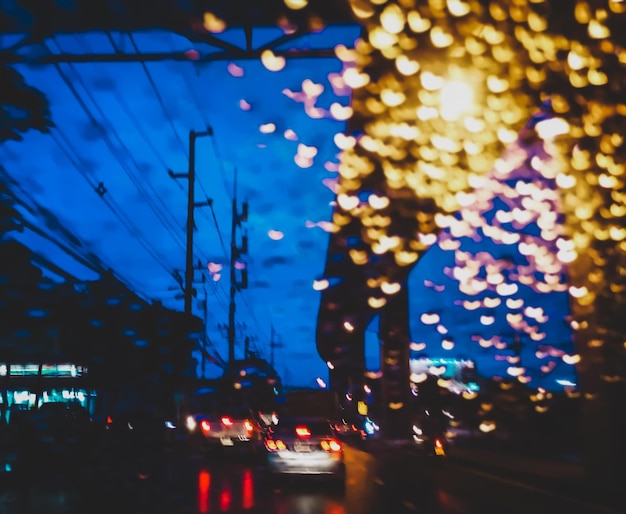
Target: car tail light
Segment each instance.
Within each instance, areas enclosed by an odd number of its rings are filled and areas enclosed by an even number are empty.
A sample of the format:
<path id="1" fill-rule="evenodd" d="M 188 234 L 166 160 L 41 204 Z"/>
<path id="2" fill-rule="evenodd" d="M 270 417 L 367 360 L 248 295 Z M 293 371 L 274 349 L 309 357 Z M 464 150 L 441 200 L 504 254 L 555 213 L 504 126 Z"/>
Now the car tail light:
<path id="1" fill-rule="evenodd" d="M 253 424 L 248 420 L 245 420 L 244 423 L 244 427 L 248 432 L 252 432 L 254 427 L 253 428 Z"/>
<path id="2" fill-rule="evenodd" d="M 307 438 L 311 436 L 311 433 L 307 426 L 299 426 L 295 428 L 296 434 L 296 435 L 301 438 Z"/>
<path id="3" fill-rule="evenodd" d="M 321 448 L 326 451 L 331 452 L 338 452 L 342 450 L 342 446 L 341 445 L 337 440 L 332 439 L 330 440 L 323 440 L 321 443 Z"/>
<path id="4" fill-rule="evenodd" d="M 434 446 L 435 454 L 438 455 L 444 456 L 445 454 L 445 449 L 442 441 L 440 438 L 436 438 L 434 442 Z"/>
<path id="5" fill-rule="evenodd" d="M 210 432 L 211 428 L 211 424 L 206 420 L 202 420 L 200 424 L 202 432 L 206 434 L 206 433 Z"/>
<path id="6" fill-rule="evenodd" d="M 233 421 L 231 417 L 227 416 L 223 416 L 221 419 L 222 424 L 225 426 L 229 427 L 233 425 Z"/>
<path id="7" fill-rule="evenodd" d="M 106 424 L 109 425 L 113 423 L 113 420 L 111 416 L 109 415 L 106 420 Z"/>
<path id="8" fill-rule="evenodd" d="M 270 451 L 279 451 L 286 450 L 287 448 L 286 444 L 281 440 L 266 439 L 265 443 L 265 447 Z"/>

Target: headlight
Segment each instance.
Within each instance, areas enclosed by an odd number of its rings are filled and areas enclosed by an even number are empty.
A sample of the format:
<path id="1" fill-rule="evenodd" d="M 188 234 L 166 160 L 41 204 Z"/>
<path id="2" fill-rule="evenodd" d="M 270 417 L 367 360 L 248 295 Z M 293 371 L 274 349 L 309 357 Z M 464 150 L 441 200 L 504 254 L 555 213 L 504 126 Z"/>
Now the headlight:
<path id="1" fill-rule="evenodd" d="M 197 425 L 195 418 L 192 416 L 187 416 L 186 421 L 186 425 L 189 431 L 192 432 L 194 431 Z"/>

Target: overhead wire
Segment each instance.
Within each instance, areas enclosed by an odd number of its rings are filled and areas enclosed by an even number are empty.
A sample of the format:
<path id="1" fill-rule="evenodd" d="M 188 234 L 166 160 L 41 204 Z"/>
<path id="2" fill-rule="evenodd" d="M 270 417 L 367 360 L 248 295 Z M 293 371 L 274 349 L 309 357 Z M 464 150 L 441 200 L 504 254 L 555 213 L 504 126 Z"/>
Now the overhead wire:
<path id="1" fill-rule="evenodd" d="M 204 115 L 204 109 L 200 108 L 202 104 L 199 98 L 196 90 L 189 78 L 186 68 L 185 67 L 180 75 L 181 75 L 186 85 L 193 103 L 196 107 L 199 114 L 203 119 L 206 126 L 212 126 Z M 224 162 L 216 142 L 215 133 L 211 137 L 211 142 L 216 158 L 216 162 L 223 179 L 226 195 L 231 202 L 233 199 L 228 187 L 228 182 L 226 178 L 226 173 L 224 167 Z M 176 51 L 171 33 L 167 31 L 166 36 L 169 46 L 172 51 Z M 201 180 L 199 178 L 199 184 L 207 197 L 206 192 Z"/>
<path id="2" fill-rule="evenodd" d="M 136 117 L 132 112 L 127 103 L 126 103 L 116 90 L 115 95 L 116 99 L 129 118 L 160 161 L 163 165 L 164 171 L 167 167 L 167 165 L 150 138 L 137 121 Z M 164 107 L 164 102 L 161 95 L 157 89 L 151 76 L 147 75 L 148 80 L 153 88 L 166 117 L 171 126 L 175 130 L 169 114 Z M 143 195 L 147 199 L 153 197 L 161 201 L 162 209 L 153 209 L 158 216 L 162 212 L 168 212 L 171 210 L 165 204 L 156 190 L 148 183 L 152 191 L 151 195 Z M 182 240 L 182 231 L 174 233 L 178 236 L 178 244 L 181 249 L 186 250 L 186 241 Z M 106 32 L 111 44 L 116 51 L 118 50 L 117 45 L 113 40 L 110 33 Z M 202 256 L 206 262 L 209 258 L 200 250 L 194 248 L 198 254 Z M 138 51 L 131 34 L 129 37 L 136 51 Z M 175 181 L 181 190 L 185 190 L 179 182 Z M 141 185 L 135 181 L 136 186 L 141 189 Z M 146 73 L 145 63 L 142 68 Z M 176 224 L 173 228 L 180 229 Z M 87 46 L 85 42 L 81 41 L 84 46 Z M 184 145 L 182 151 L 186 153 Z M 126 147 L 122 144 L 127 151 Z M 175 219 L 172 217 L 175 223 Z"/>
<path id="3" fill-rule="evenodd" d="M 168 207 L 149 180 L 141 180 L 136 174 L 132 172 L 129 166 L 122 165 L 122 168 L 138 190 L 148 205 L 181 249 L 185 250 L 185 246 L 182 227 L 178 225 L 176 220 L 173 216 L 167 217 L 165 213 L 169 213 Z M 76 76 L 77 80 L 82 86 L 85 93 L 101 117 L 106 118 L 99 104 L 91 93 L 89 88 L 85 84 L 80 74 L 71 63 L 69 66 Z M 139 166 L 135 158 L 121 139 L 115 129 L 108 132 L 110 132 L 137 170 L 139 170 Z M 121 165 L 122 161 L 115 151 L 111 142 L 108 146 Z M 93 123 L 94 122 L 102 126 L 88 111 L 87 113 Z M 153 199 L 160 201 L 160 207 L 155 205 Z M 83 40 L 79 40 L 89 50 L 91 50 Z M 79 35 L 74 35 L 77 39 Z"/>
<path id="4" fill-rule="evenodd" d="M 182 141 L 167 110 L 162 96 L 157 87 L 155 82 L 146 65 L 142 62 L 142 67 L 145 73 L 166 116 L 170 125 L 183 149 L 184 154 L 188 157 L 185 144 Z M 227 181 L 220 150 L 215 140 L 212 136 L 212 142 L 213 150 L 217 157 L 217 161 L 225 184 Z M 220 226 L 214 209 L 212 207 L 212 221 L 216 228 L 223 252 L 227 254 L 226 246 Z M 82 100 L 77 90 L 70 88 L 72 92 L 92 121 L 97 124 L 99 123 Z M 255 315 L 254 310 L 251 306 L 246 296 L 242 296 L 245 305 L 258 329 L 259 323 Z M 190 84 L 187 76 L 183 74 L 185 81 L 195 103 L 199 105 L 198 99 L 192 84 Z M 144 245 L 146 249 L 159 264 L 163 267 L 162 259 L 151 248 Z M 127 220 L 120 219 L 126 226 L 129 231 L 133 235 L 137 233 L 137 228 Z M 114 201 L 109 206 L 116 214 L 119 218 L 121 211 Z M 68 78 L 64 74 L 57 64 L 57 70 L 62 78 L 65 80 L 69 87 L 72 85 L 68 83 Z M 223 284 L 217 282 L 215 292 L 219 291 L 224 295 L 226 294 L 223 288 Z M 119 102 L 123 109 L 127 114 L 131 111 L 125 102 Z M 109 140 L 109 147 L 122 165 L 120 158 L 116 153 Z M 162 158 L 154 146 L 152 144 L 151 147 L 157 157 L 162 160 Z M 130 34 L 131 40 L 136 52 L 139 51 L 136 43 Z M 143 131 L 139 131 L 146 141 L 151 141 Z M 141 125 L 137 123 L 136 117 L 132 116 L 131 119 L 138 128 Z M 90 96 L 91 101 L 97 106 L 97 102 Z M 81 166 L 74 163 L 75 167 L 80 170 Z M 104 113 L 99 108 L 100 115 L 104 117 Z M 125 151 L 128 152 L 128 149 L 122 144 Z M 200 190 L 206 191 L 203 185 Z M 163 268 L 169 272 L 170 270 L 166 267 Z M 88 91 L 84 84 L 81 79 L 84 88 Z M 216 297 L 219 301 L 219 295 L 216 294 Z M 127 167 L 123 168 L 128 173 Z M 118 102 L 120 98 L 118 94 L 117 98 Z M 200 108 L 198 112 L 203 112 Z M 228 196 L 228 188 L 226 188 L 227 194 Z M 116 132 L 115 136 L 119 139 Z M 73 149 L 74 153 L 77 150 Z M 259 334 L 262 331 L 258 330 Z M 146 194 L 144 190 L 143 194 Z"/>
<path id="5" fill-rule="evenodd" d="M 137 238 L 137 240 L 161 267 L 171 274 L 172 270 L 164 263 L 162 257 L 158 255 L 154 249 L 147 243 L 143 235 L 132 222 L 129 221 L 126 216 L 122 214 L 122 210 L 116 202 L 107 193 L 99 196 L 113 212 L 123 224 L 132 236 Z M 87 107 L 84 102 L 71 83 L 60 69 L 58 64 L 55 64 L 59 75 L 64 81 L 89 118 L 95 123 L 97 122 Z M 66 145 L 72 149 L 74 153 L 78 154 L 73 146 L 65 136 L 63 138 Z M 79 172 L 84 175 L 83 168 L 84 167 L 73 161 L 74 165 Z M 62 134 L 61 130 L 57 129 L 56 132 Z M 94 186 L 93 182 L 89 181 L 90 185 Z"/>
<path id="6" fill-rule="evenodd" d="M 155 155 L 160 162 L 164 170 L 168 169 L 169 165 L 165 161 L 161 154 L 153 143 L 153 139 L 147 135 L 141 123 L 139 123 L 136 116 L 129 107 L 122 95 L 121 96 L 116 88 L 113 93 L 116 99 L 122 108 L 144 140 L 152 150 Z M 107 30 L 106 36 L 115 52 L 120 52 L 118 45 L 113 39 L 111 33 Z M 174 182 L 182 192 L 186 192 L 181 182 L 175 181 Z"/>
<path id="7" fill-rule="evenodd" d="M 226 195 L 232 203 L 234 197 L 229 193 L 228 183 L 221 153 L 214 134 L 210 137 L 217 164 L 223 179 Z M 211 126 L 209 122 L 204 115 L 204 110 L 202 107 L 196 91 L 193 85 L 190 81 L 185 69 L 181 74 L 190 94 L 190 98 L 196 107 L 198 112 L 207 126 Z M 230 259 L 219 222 L 217 218 L 213 204 L 210 205 L 211 211 L 214 224 L 224 255 L 226 262 Z M 261 333 L 260 324 L 253 309 L 245 295 L 241 295 L 250 317 L 256 326 L 257 333 Z M 171 49 L 174 49 L 171 33 L 167 32 L 167 39 Z M 222 283 L 218 280 L 216 290 L 220 290 L 225 296 L 226 292 L 223 289 Z M 206 192 L 199 177 L 198 180 L 199 184 L 202 190 Z"/>
<path id="8" fill-rule="evenodd" d="M 48 232 L 26 220 L 23 216 L 20 220 L 21 224 L 39 236 L 54 244 L 78 263 L 94 272 L 98 274 L 103 271 L 103 263 L 91 254 L 85 255 L 79 252 L 72 246 L 67 244 L 63 241 L 56 239 Z M 5 168 L 0 165 L 0 174 L 5 176 L 4 181 L 8 188 L 11 200 L 20 206 L 29 213 L 35 215 L 41 208 L 40 204 L 34 200 L 22 186 L 21 183 L 13 181 L 9 184 L 8 176 L 10 176 Z"/>
<path id="9" fill-rule="evenodd" d="M 140 124 L 135 123 L 136 128 L 161 162 L 164 170 L 168 167 L 158 151 L 152 142 L 152 138 L 147 135 Z M 126 113 L 133 122 L 136 122 L 136 118 L 132 113 L 128 105 L 116 91 L 115 94 L 116 98 Z M 172 124 L 169 114 L 165 108 L 163 100 L 159 96 L 161 105 L 163 108 L 165 116 L 167 117 L 173 130 L 175 130 Z M 106 35 L 115 51 L 118 51 L 118 46 L 111 36 L 110 32 L 107 32 Z M 215 224 L 222 247 L 225 251 L 222 235 L 216 220 L 215 219 Z M 175 181 L 181 191 L 185 191 L 185 188 L 177 181 Z M 207 263 L 209 260 L 207 256 L 198 251 L 204 258 Z M 154 89 L 155 88 L 154 81 L 153 82 L 149 76 L 148 77 Z M 201 210 L 200 213 L 206 216 L 204 210 Z M 187 152 L 184 146 L 183 147 L 183 152 Z M 155 89 L 155 93 L 158 95 L 160 94 Z M 213 210 L 213 204 L 210 204 L 211 209 Z M 136 50 L 137 52 L 137 48 L 133 41 Z M 203 190 L 206 195 L 206 190 Z M 144 66 L 144 73 L 146 70 Z"/>
<path id="10" fill-rule="evenodd" d="M 140 62 L 142 69 L 152 89 L 174 135 L 183 149 L 183 152 L 187 159 L 189 159 L 189 155 L 188 150 L 173 122 L 172 118 L 167 107 L 164 99 L 159 89 L 153 76 L 145 62 Z M 139 54 L 140 50 L 134 38 L 132 33 L 128 33 L 127 36 L 135 52 Z M 196 181 L 200 187 L 200 189 L 206 198 L 210 198 L 204 186 L 196 173 Z M 194 244 L 193 252 L 202 256 L 206 262 L 210 259 Z M 201 210 L 201 215 L 206 216 L 206 214 Z"/>
<path id="11" fill-rule="evenodd" d="M 76 150 L 62 131 L 58 129 L 54 129 L 52 133 L 53 138 L 57 144 L 70 160 L 73 165 L 95 191 L 94 183 L 88 178 L 83 170 L 83 166 L 69 155 L 67 150 L 60 145 L 54 134 L 58 134 L 64 141 L 68 148 L 77 156 Z M 133 225 L 129 223 L 125 216 L 120 213 L 119 205 L 112 199 L 105 194 L 101 198 L 107 206 L 126 228 L 132 236 L 135 229 Z M 152 249 L 144 244 L 143 238 L 139 238 L 138 241 L 156 261 L 162 267 L 169 272 L 169 269 L 159 260 L 158 256 L 152 254 Z M 142 289 L 130 279 L 126 278 L 125 283 L 135 285 L 131 287 L 138 295 Z M 114 273 L 120 274 L 119 270 Z M 114 269 L 112 266 L 110 269 Z M 79 156 L 79 161 L 81 160 Z"/>
<path id="12" fill-rule="evenodd" d="M 164 270 L 170 274 L 171 274 L 171 269 L 165 264 L 163 262 L 161 258 L 145 240 L 142 234 L 138 231 L 136 226 L 131 222 L 128 219 L 122 212 L 122 210 L 115 200 L 112 199 L 110 195 L 105 194 L 100 196 L 103 201 L 121 222 L 125 227 L 130 235 L 134 237 L 141 245 Z M 74 165 L 82 175 L 81 166 Z"/>
<path id="13" fill-rule="evenodd" d="M 234 196 L 230 194 L 226 177 L 226 173 L 223 164 L 223 159 L 214 134 L 211 138 L 213 149 L 216 156 L 216 160 L 221 173 L 224 184 L 225 191 L 231 202 L 234 200 Z M 183 72 L 181 74 L 190 92 L 191 98 L 199 113 L 203 113 L 204 111 L 193 86 L 189 81 L 187 73 Z M 228 252 L 220 226 L 213 205 L 211 205 L 211 211 L 216 230 L 223 250 L 227 261 L 229 259 Z M 250 317 L 256 326 L 257 333 L 261 333 L 260 324 L 255 314 L 255 310 L 250 304 L 246 295 L 241 295 Z M 169 32 L 167 36 L 171 49 L 174 49 L 171 35 Z"/>
<path id="14" fill-rule="evenodd" d="M 171 235 L 181 249 L 186 250 L 182 239 L 182 232 L 181 227 L 175 225 L 176 221 L 171 222 L 164 218 L 162 213 L 171 211 L 164 203 L 159 195 L 149 182 L 148 185 L 153 193 L 148 193 L 143 186 L 142 182 L 133 174 L 127 166 L 123 166 L 124 170 L 146 200 L 146 202 L 152 209 L 159 218 L 164 227 Z M 126 102 L 122 101 L 120 96 L 116 94 L 116 97 L 122 107 L 131 120 L 139 130 L 141 134 L 155 153 L 163 163 L 163 159 L 152 143 L 151 140 L 136 121 L 136 117 L 131 113 Z M 79 79 L 89 98 L 94 104 L 103 118 L 104 114 L 82 80 L 79 75 Z M 115 131 L 113 131 L 118 141 L 138 169 L 138 166 L 134 159 Z M 93 123 L 99 123 L 82 101 L 81 105 L 90 118 Z M 155 207 L 150 198 L 156 198 L 162 203 L 162 209 Z M 117 153 L 110 143 L 109 148 L 116 157 L 122 165 L 122 161 Z M 77 91 L 73 90 L 74 96 L 81 102 L 80 96 Z M 155 251 L 150 251 L 151 255 L 155 258 Z M 62 76 L 63 79 L 67 82 L 67 77 Z M 85 42 L 81 42 L 85 47 Z M 176 231 L 180 229 L 180 233 Z"/>
<path id="15" fill-rule="evenodd" d="M 78 155 L 63 133 L 57 128 L 53 128 L 50 132 L 51 136 L 57 145 L 65 155 L 69 161 L 79 172 L 92 188 L 96 189 L 95 183 L 87 175 L 84 171 L 84 167 L 77 162 L 75 156 L 71 155 L 70 151 L 76 155 Z M 73 252 L 69 254 L 81 263 L 90 262 L 95 267 L 94 271 L 101 273 L 105 271 L 113 272 L 115 276 L 132 290 L 138 291 L 140 290 L 132 280 L 113 268 L 99 256 L 95 262 L 91 261 L 83 255 L 81 260 L 76 257 L 76 253 Z M 69 247 L 58 241 L 49 239 L 66 252 Z M 59 142 L 57 135 L 63 140 L 67 148 Z M 24 196 L 30 198 L 27 192 L 20 188 Z M 72 232 L 72 236 L 79 240 L 82 239 Z M 44 235 L 45 231 L 38 231 L 38 235 Z M 31 199 L 34 204 L 39 205 L 35 201 Z M 142 296 L 140 293 L 136 293 Z"/>
<path id="16" fill-rule="evenodd" d="M 186 68 L 183 69 L 180 74 L 184 81 L 190 94 L 191 99 L 196 108 L 199 115 L 207 126 L 211 126 L 209 120 L 205 117 L 201 102 L 194 87 L 189 78 Z M 213 133 L 210 138 L 213 151 L 216 157 L 216 162 L 224 181 L 226 195 L 231 202 L 233 199 L 226 184 L 226 180 L 222 157 L 216 142 L 215 134 Z M 215 212 L 213 205 L 211 205 L 212 219 L 218 235 L 224 254 L 225 260 L 228 261 L 229 257 Z M 172 40 L 172 36 L 170 32 L 165 33 L 171 50 L 175 50 L 174 44 Z M 198 182 L 205 196 L 209 196 L 206 192 L 206 188 L 203 186 L 201 178 L 197 176 Z M 201 211 L 204 216 L 204 211 Z"/>

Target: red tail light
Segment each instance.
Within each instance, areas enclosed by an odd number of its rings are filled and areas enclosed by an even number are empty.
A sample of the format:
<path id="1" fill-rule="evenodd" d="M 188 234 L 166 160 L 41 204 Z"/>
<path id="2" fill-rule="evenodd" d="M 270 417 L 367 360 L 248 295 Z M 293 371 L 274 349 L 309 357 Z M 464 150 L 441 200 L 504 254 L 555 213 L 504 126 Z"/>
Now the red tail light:
<path id="1" fill-rule="evenodd" d="M 307 426 L 299 426 L 295 429 L 298 437 L 305 438 L 311 437 L 311 433 Z"/>
<path id="2" fill-rule="evenodd" d="M 221 419 L 222 424 L 225 426 L 229 427 L 233 425 L 233 421 L 231 417 L 227 416 L 223 416 Z"/>
<path id="3" fill-rule="evenodd" d="M 113 424 L 112 423 L 113 421 L 111 416 L 109 415 L 106 420 L 107 425 Z"/>
<path id="4" fill-rule="evenodd" d="M 211 424 L 206 420 L 202 420 L 200 424 L 202 432 L 204 433 L 208 433 L 211 429 Z"/>
<path id="5" fill-rule="evenodd" d="M 265 442 L 265 446 L 268 450 L 273 452 L 275 451 L 279 451 L 286 450 L 287 448 L 286 444 L 281 440 L 279 440 L 267 439 Z"/>
<path id="6" fill-rule="evenodd" d="M 252 432 L 254 428 L 252 423 L 248 420 L 245 420 L 244 422 L 244 426 L 247 432 Z"/>
<path id="7" fill-rule="evenodd" d="M 435 453 L 436 455 L 445 456 L 446 452 L 442 441 L 439 437 L 434 440 L 434 447 Z"/>
<path id="8" fill-rule="evenodd" d="M 324 451 L 333 452 L 339 452 L 343 449 L 339 441 L 332 439 L 329 440 L 323 440 L 321 443 L 321 447 Z"/>

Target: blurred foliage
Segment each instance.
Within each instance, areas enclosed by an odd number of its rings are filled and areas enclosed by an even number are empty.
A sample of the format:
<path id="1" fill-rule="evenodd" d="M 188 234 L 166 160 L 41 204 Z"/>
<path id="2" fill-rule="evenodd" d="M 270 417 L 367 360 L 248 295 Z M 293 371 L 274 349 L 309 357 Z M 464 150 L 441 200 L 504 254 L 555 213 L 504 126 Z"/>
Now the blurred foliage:
<path id="1" fill-rule="evenodd" d="M 13 67 L 0 63 L 0 141 L 13 140 L 23 140 L 23 134 L 30 130 L 37 130 L 46 134 L 53 125 L 48 100 L 42 92 L 26 83 L 22 75 Z"/>

